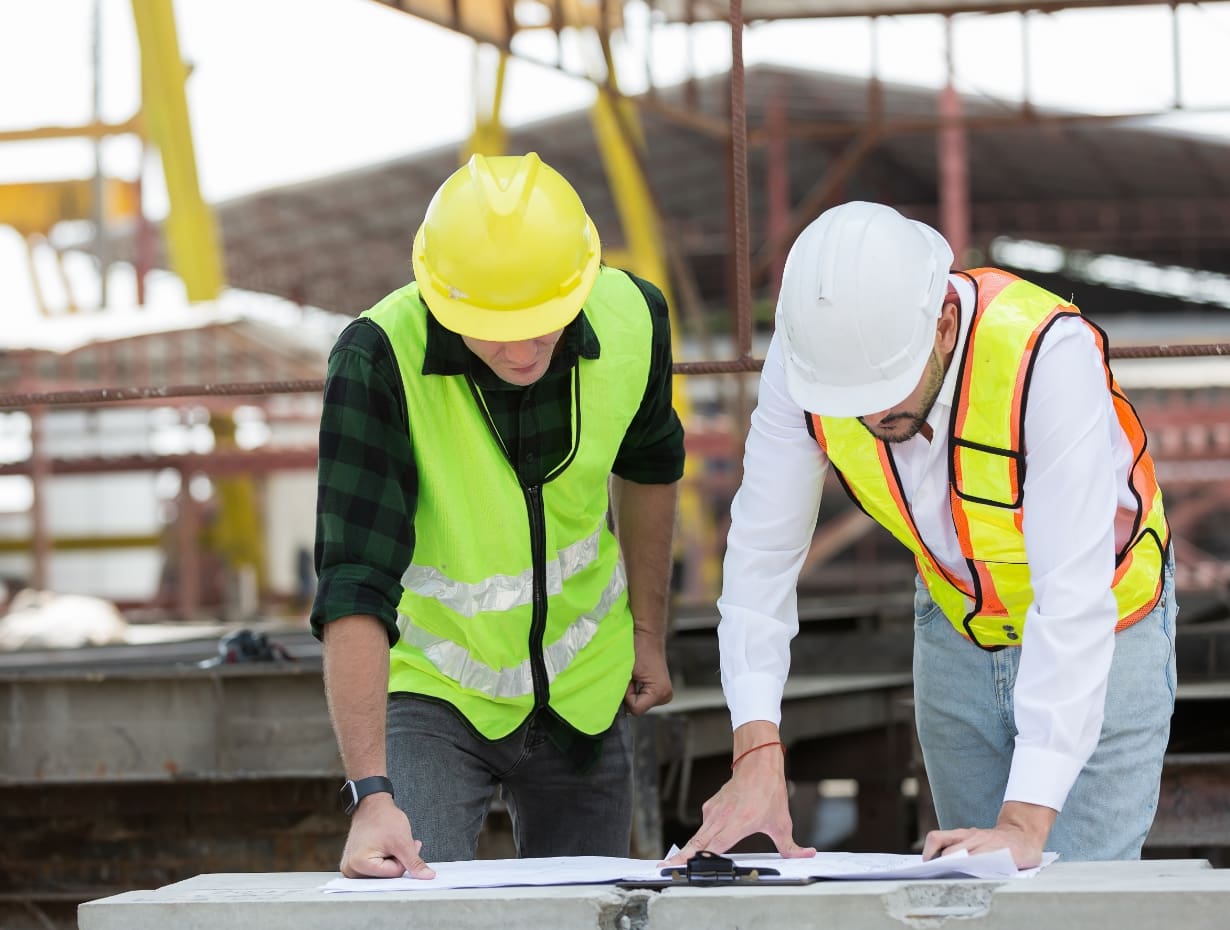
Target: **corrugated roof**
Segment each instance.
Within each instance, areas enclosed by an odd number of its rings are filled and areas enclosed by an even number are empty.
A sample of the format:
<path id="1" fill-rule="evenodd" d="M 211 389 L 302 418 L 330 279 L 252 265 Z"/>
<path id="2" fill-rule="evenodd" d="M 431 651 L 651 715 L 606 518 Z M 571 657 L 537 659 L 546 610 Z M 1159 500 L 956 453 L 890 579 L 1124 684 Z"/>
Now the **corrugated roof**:
<path id="1" fill-rule="evenodd" d="M 1062 122 L 1045 113 L 1026 121 L 1018 105 L 966 96 L 973 247 L 986 251 L 995 236 L 1029 239 L 1230 273 L 1230 144 L 1104 121 Z M 410 279 L 409 246 L 432 192 L 457 165 L 457 148 L 448 147 L 308 183 L 263 192 L 218 206 L 231 284 L 352 315 Z M 729 76 L 723 75 L 656 92 L 642 110 L 650 178 L 673 242 L 682 250 L 706 298 L 722 303 L 729 273 L 727 144 L 712 131 L 723 126 L 729 101 Z M 766 246 L 767 125 L 773 101 L 780 101 L 789 123 L 788 166 L 790 203 L 801 204 L 868 121 L 868 84 L 859 79 L 779 67 L 756 67 L 746 72 L 750 246 L 754 255 Z M 937 225 L 936 91 L 884 83 L 881 100 L 886 135 L 872 147 L 830 200 L 871 199 L 894 204 L 910 215 Z M 573 112 L 509 131 L 509 151 L 537 151 L 576 185 L 609 248 L 624 241 L 586 112 Z"/>

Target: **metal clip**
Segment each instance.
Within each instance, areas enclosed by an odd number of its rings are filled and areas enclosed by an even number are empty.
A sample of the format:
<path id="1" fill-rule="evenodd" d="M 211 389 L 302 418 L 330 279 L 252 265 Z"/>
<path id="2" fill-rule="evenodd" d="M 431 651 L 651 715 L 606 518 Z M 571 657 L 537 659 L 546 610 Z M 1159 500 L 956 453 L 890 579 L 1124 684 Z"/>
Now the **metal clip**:
<path id="1" fill-rule="evenodd" d="M 737 866 L 732 859 L 706 850 L 701 850 L 687 861 L 685 871 L 681 872 L 678 868 L 662 869 L 662 875 L 676 882 L 700 886 L 741 883 L 752 883 L 758 881 L 761 876 L 776 876 L 780 874 L 776 869 L 761 867 L 749 867 Z"/>

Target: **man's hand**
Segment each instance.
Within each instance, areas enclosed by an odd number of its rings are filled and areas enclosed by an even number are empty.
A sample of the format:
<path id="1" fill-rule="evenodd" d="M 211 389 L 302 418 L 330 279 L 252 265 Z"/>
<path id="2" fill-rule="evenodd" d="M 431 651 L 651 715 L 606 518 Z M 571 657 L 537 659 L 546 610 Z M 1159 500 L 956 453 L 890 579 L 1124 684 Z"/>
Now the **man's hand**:
<path id="1" fill-rule="evenodd" d="M 635 656 L 632 677 L 625 694 L 624 703 L 633 715 L 642 715 L 652 707 L 668 703 L 673 698 L 673 690 L 666 659 L 664 637 L 653 633 L 637 631 L 634 635 Z"/>
<path id="2" fill-rule="evenodd" d="M 731 779 L 702 806 L 703 821 L 699 830 L 676 855 L 664 861 L 663 866 L 681 865 L 702 849 L 721 854 L 744 838 L 756 833 L 765 833 L 783 858 L 807 858 L 815 855 L 815 848 L 798 846 L 793 838 L 784 768 L 784 757 L 778 746 L 772 745 L 749 753 L 736 765 Z M 740 727 L 736 734 L 735 747 L 736 758 L 746 749 L 777 739 L 776 728 L 763 722 L 753 722 Z"/>
<path id="3" fill-rule="evenodd" d="M 989 829 L 957 829 L 942 831 L 931 831 L 926 837 L 923 853 L 924 860 L 961 851 L 973 854 L 1008 848 L 1019 870 L 1040 866 L 1043 851 L 1057 812 L 1048 807 L 1020 802 L 1007 802 L 1003 805 L 996 827 Z"/>
<path id="4" fill-rule="evenodd" d="M 432 879 L 436 874 L 419 855 L 423 843 L 414 839 L 408 819 L 388 794 L 373 794 L 363 799 L 354 813 L 339 869 L 346 878 L 374 877 L 379 878 L 397 878 L 408 872 L 411 878 Z"/>

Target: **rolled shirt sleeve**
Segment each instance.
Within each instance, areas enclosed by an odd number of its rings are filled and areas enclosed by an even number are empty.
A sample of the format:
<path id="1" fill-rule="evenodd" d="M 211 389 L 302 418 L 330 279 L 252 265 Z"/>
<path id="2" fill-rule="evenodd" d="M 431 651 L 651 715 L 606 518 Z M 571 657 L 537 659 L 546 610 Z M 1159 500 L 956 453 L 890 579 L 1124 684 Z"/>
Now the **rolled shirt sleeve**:
<path id="1" fill-rule="evenodd" d="M 358 320 L 345 329 L 330 357 L 324 393 L 319 445 L 315 556 L 318 584 L 310 618 L 312 631 L 318 638 L 325 623 L 355 614 L 375 616 L 384 624 L 391 644 L 397 642 L 397 607 L 402 594 L 401 578 L 413 552 L 413 519 L 416 507 L 418 479 L 405 412 L 404 394 L 392 356 L 382 333 L 370 321 Z"/>

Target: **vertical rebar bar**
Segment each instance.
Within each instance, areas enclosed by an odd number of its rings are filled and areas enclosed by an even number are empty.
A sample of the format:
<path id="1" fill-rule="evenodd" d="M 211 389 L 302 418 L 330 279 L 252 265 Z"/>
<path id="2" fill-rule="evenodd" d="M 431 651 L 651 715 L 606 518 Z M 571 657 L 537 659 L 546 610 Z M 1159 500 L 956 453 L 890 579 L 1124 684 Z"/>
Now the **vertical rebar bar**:
<path id="1" fill-rule="evenodd" d="M 733 232 L 736 347 L 740 358 L 750 357 L 752 340 L 750 296 L 750 257 L 748 249 L 748 214 L 747 135 L 745 99 L 745 80 L 742 49 L 743 16 L 741 0 L 730 0 L 730 21 L 732 54 L 730 87 L 731 107 L 731 177 Z"/>

